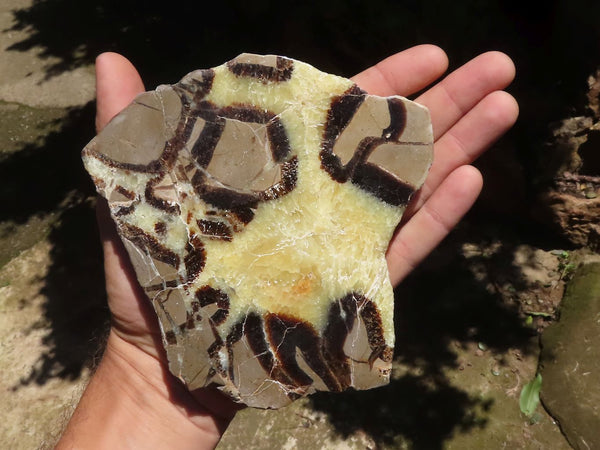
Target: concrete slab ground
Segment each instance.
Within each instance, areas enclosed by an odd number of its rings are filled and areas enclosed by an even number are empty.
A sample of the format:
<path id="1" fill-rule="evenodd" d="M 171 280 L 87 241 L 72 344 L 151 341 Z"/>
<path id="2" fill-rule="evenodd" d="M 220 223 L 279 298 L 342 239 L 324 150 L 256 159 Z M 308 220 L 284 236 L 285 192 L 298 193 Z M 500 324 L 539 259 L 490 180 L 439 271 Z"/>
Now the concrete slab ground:
<path id="1" fill-rule="evenodd" d="M 56 57 L 44 54 L 44 50 L 36 46 L 26 50 L 26 43 L 31 33 L 30 29 L 15 30 L 15 12 L 29 7 L 33 4 L 33 0 L 3 0 L 0 4 L 0 100 L 35 107 L 70 107 L 83 105 L 94 98 L 94 82 L 93 67 L 90 65 L 81 67 L 49 77 L 46 68 L 59 61 Z"/>
<path id="2" fill-rule="evenodd" d="M 57 271 L 52 259 L 57 255 L 53 236 L 73 193 L 61 183 L 43 175 L 27 180 L 26 166 L 39 165 L 31 173 L 53 173 L 48 161 L 59 160 L 70 151 L 66 148 L 58 151 L 57 138 L 73 111 L 79 111 L 94 98 L 94 74 L 91 64 L 48 78 L 46 67 L 56 62 L 56 58 L 45 56 L 41 48 L 19 49 L 32 33 L 29 29 L 15 30 L 15 11 L 32 6 L 33 0 L 5 0 L 0 3 L 0 176 L 0 197 L 3 202 L 0 222 L 0 395 L 3 400 L 0 405 L 0 447 L 14 449 L 51 448 L 67 420 L 85 385 L 89 372 L 84 367 L 72 376 L 60 376 L 61 364 L 48 364 L 56 350 L 55 331 L 47 313 L 51 295 L 47 289 L 49 270 Z M 14 204 L 30 190 L 51 190 L 58 185 L 55 196 L 43 195 L 38 203 L 31 198 L 30 208 L 19 208 Z"/>

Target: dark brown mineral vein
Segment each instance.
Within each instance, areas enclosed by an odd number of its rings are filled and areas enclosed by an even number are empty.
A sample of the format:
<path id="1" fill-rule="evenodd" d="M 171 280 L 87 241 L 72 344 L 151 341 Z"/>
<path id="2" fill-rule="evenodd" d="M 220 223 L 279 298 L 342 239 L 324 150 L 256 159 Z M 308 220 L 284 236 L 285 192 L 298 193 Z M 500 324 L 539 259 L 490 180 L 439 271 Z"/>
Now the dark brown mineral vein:
<path id="1" fill-rule="evenodd" d="M 275 67 L 256 63 L 244 63 L 236 62 L 235 60 L 228 63 L 229 70 L 238 76 L 255 78 L 265 83 L 270 82 L 280 82 L 289 80 L 291 77 L 293 69 L 293 61 L 287 58 L 277 57 Z"/>
<path id="2" fill-rule="evenodd" d="M 119 223 L 119 230 L 123 236 L 139 248 L 144 249 L 149 253 L 152 258 L 170 265 L 174 267 L 178 267 L 180 260 L 178 255 L 158 242 L 155 238 L 149 235 L 142 229 L 126 223 Z"/>

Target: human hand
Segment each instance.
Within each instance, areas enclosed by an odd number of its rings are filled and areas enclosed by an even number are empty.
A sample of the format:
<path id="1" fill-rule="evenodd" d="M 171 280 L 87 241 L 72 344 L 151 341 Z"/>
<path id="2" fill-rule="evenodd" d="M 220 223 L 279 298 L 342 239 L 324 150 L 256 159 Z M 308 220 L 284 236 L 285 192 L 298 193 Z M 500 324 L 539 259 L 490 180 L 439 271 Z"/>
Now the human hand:
<path id="1" fill-rule="evenodd" d="M 493 52 L 479 56 L 450 75 L 415 100 L 430 108 L 435 139 L 435 153 L 434 162 L 424 187 L 415 197 L 388 249 L 387 257 L 391 280 L 395 286 L 439 243 L 473 204 L 481 189 L 482 181 L 480 173 L 469 164 L 514 123 L 518 113 L 516 102 L 509 94 L 500 91 L 511 82 L 514 75 L 514 67 L 508 56 Z M 189 394 L 168 371 L 156 318 L 145 295 L 139 286 L 105 203 L 101 201 L 98 214 L 103 243 L 108 300 L 113 319 L 112 329 L 104 360 L 116 360 L 118 366 L 129 372 L 140 390 L 145 389 L 158 398 L 156 414 L 173 413 L 181 422 L 171 426 L 182 437 L 186 437 L 188 445 L 214 446 L 238 407 L 219 393 L 210 389 L 201 389 Z M 356 76 L 353 80 L 367 92 L 379 95 L 408 95 L 421 90 L 441 76 L 447 67 L 447 58 L 442 49 L 424 44 L 397 54 Z M 99 131 L 144 88 L 141 78 L 128 60 L 114 53 L 105 53 L 97 59 L 97 109 L 96 126 Z"/>
<path id="2" fill-rule="evenodd" d="M 419 264 L 442 240 L 472 206 L 481 191 L 482 177 L 477 169 L 469 165 L 514 124 L 518 115 L 518 105 L 513 97 L 502 90 L 512 82 L 516 70 L 509 57 L 499 52 L 488 52 L 475 58 L 452 73 L 414 100 L 428 107 L 431 115 L 434 135 L 434 161 L 423 187 L 414 197 L 403 217 L 402 224 L 391 242 L 386 255 L 392 283 L 394 287 Z M 383 96 L 396 95 L 408 96 L 425 88 L 445 72 L 448 64 L 447 56 L 440 48 L 430 45 L 420 45 L 392 56 L 359 74 L 352 80 L 369 93 Z"/>
<path id="3" fill-rule="evenodd" d="M 110 333 L 103 357 L 64 433 L 56 448 L 214 448 L 235 413 L 241 407 L 214 389 L 199 389 L 191 393 L 169 372 L 166 355 L 162 346 L 159 326 L 149 301 L 137 280 L 132 266 L 112 220 L 105 199 L 99 198 L 97 214 L 103 248 L 107 298 L 112 320 Z M 96 91 L 97 97 L 96 128 L 99 133 L 109 121 L 145 89 L 139 74 L 130 62 L 122 56 L 114 53 L 104 53 L 96 59 Z"/>

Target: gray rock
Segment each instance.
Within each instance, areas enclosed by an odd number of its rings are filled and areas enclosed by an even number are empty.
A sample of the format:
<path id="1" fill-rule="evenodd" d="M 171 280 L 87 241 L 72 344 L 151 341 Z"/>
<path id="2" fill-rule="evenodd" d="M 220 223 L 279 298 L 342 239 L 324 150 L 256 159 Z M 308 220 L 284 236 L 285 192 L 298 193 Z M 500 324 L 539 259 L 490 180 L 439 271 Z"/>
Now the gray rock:
<path id="1" fill-rule="evenodd" d="M 542 336 L 542 354 L 540 359 L 543 382 L 541 397 L 544 405 L 559 422 L 562 430 L 573 447 L 579 449 L 600 449 L 600 348 L 598 344 L 600 340 L 600 262 L 581 266 L 568 286 L 562 305 L 560 321 L 548 328 Z"/>

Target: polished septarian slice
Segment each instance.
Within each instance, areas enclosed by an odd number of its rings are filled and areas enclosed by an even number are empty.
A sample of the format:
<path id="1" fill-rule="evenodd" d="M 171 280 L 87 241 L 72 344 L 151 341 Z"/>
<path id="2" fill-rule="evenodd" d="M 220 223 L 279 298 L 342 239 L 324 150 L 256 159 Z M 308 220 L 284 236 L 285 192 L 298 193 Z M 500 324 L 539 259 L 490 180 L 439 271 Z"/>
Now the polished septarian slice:
<path id="1" fill-rule="evenodd" d="M 101 195 L 106 198 L 138 278 L 158 316 L 171 371 L 192 389 L 216 384 L 236 401 L 260 408 L 278 408 L 317 390 L 369 389 L 389 382 L 394 341 L 393 324 L 393 294 L 385 259 L 386 248 L 412 194 L 422 185 L 432 160 L 433 139 L 428 110 L 401 97 L 382 98 L 368 95 L 349 80 L 326 74 L 302 62 L 282 57 L 244 54 L 217 68 L 192 72 L 176 84 L 141 94 L 83 149 L 83 160 Z"/>

